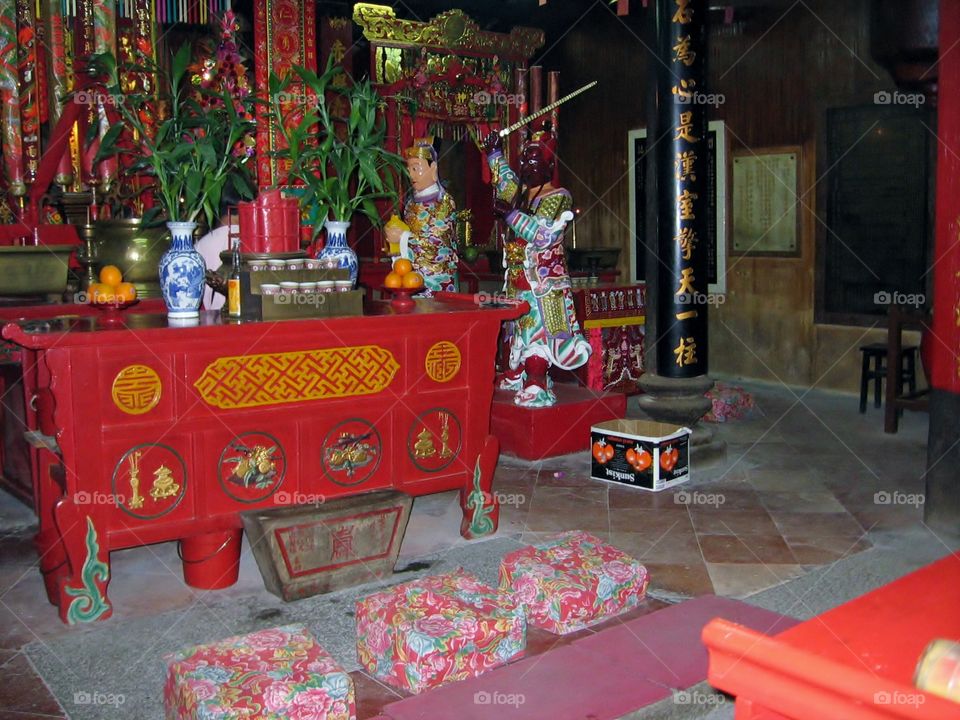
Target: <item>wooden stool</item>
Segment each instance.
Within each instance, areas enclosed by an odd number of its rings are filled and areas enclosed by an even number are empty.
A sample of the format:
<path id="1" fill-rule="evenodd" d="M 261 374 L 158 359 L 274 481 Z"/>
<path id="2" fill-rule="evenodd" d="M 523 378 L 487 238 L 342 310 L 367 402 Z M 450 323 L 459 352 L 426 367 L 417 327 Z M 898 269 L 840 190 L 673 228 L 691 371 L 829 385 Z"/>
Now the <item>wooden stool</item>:
<path id="1" fill-rule="evenodd" d="M 881 394 L 882 382 L 886 375 L 886 361 L 888 352 L 887 343 L 878 343 L 864 345 L 859 348 L 862 354 L 862 365 L 860 385 L 860 412 L 865 413 L 866 407 L 869 381 L 874 380 L 874 408 L 881 408 Z M 898 396 L 904 384 L 908 386 L 911 394 L 916 391 L 915 361 L 917 346 L 902 346 L 901 351 L 902 370 L 897 390 Z"/>

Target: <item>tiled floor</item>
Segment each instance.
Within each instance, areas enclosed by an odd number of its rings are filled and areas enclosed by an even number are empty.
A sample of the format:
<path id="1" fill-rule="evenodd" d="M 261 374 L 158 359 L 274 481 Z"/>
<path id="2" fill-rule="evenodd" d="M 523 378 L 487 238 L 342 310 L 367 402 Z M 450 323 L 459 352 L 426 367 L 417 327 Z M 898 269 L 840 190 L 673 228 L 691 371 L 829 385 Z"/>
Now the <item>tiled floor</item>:
<path id="1" fill-rule="evenodd" d="M 711 468 L 694 468 L 691 482 L 669 491 L 654 493 L 583 479 L 590 474 L 588 453 L 533 464 L 503 458 L 497 472 L 497 490 L 518 501 L 503 508 L 501 526 L 533 539 L 552 531 L 577 527 L 591 531 L 641 559 L 651 571 L 651 594 L 672 599 L 711 592 L 739 598 L 803 574 L 808 569 L 866 549 L 889 533 L 922 523 L 923 474 L 926 462 L 926 416 L 908 413 L 896 436 L 882 433 L 882 413 L 873 409 L 860 416 L 854 397 L 834 393 L 798 391 L 755 385 L 756 408 L 745 420 L 710 427 L 729 444 L 726 462 Z"/>
<path id="2" fill-rule="evenodd" d="M 803 574 L 811 567 L 832 562 L 922 524 L 919 497 L 926 460 L 926 416 L 907 412 L 898 435 L 883 435 L 881 410 L 858 414 L 856 397 L 816 391 L 806 393 L 756 384 L 753 389 L 757 406 L 748 419 L 711 427 L 729 444 L 726 462 L 711 468 L 693 467 L 692 481 L 676 489 L 656 494 L 590 480 L 588 452 L 535 463 L 501 458 L 495 484 L 502 501 L 501 533 L 514 533 L 530 541 L 557 531 L 577 528 L 588 530 L 641 559 L 651 573 L 650 600 L 635 613 L 649 612 L 681 598 L 711 593 L 739 598 Z M 0 718 L 63 717 L 62 711 L 18 650 L 24 643 L 66 632 L 45 600 L 28 533 L 17 531 L 0 538 L 0 664 L 6 681 L 0 685 Z M 111 595 L 117 617 L 149 615 L 192 605 L 194 592 L 168 577 L 179 573 L 174 548 L 169 544 L 114 553 Z M 457 534 L 460 517 L 455 493 L 417 499 L 402 550 L 401 562 L 463 542 Z M 356 672 L 361 718 L 370 717 L 400 694 Z M 240 596 L 263 591 L 253 559 L 245 551 L 239 585 L 221 592 Z M 567 641 L 535 630 L 530 633 L 528 651 L 535 654 Z M 9 502 L 3 502 L 0 517 L 6 528 L 18 525 L 8 520 Z M 141 591 L 145 582 L 155 589 L 146 602 Z"/>

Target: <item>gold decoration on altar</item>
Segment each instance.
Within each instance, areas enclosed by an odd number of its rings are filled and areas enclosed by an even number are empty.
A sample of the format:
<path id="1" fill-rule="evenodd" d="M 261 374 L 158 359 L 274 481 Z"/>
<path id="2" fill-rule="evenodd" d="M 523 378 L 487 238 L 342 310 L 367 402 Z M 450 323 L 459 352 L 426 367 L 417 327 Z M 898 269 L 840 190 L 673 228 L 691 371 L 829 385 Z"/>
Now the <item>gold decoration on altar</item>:
<path id="1" fill-rule="evenodd" d="M 150 496 L 155 500 L 160 500 L 175 496 L 179 491 L 179 485 L 174 480 L 171 470 L 162 464 L 158 469 L 154 471 L 154 480 L 150 492 Z"/>
<path id="2" fill-rule="evenodd" d="M 462 359 L 460 351 L 454 343 L 447 341 L 440 341 L 431 346 L 427 352 L 425 359 L 425 369 L 428 376 L 436 382 L 442 383 L 449 382 L 457 375 L 461 367 Z"/>
<path id="3" fill-rule="evenodd" d="M 349 433 L 343 432 L 336 445 L 325 450 L 325 458 L 331 469 L 337 471 L 345 471 L 347 475 L 352 477 L 356 469 L 365 466 L 374 460 L 377 454 L 377 449 L 363 438 L 354 436 Z"/>
<path id="4" fill-rule="evenodd" d="M 459 455 L 462 448 L 463 438 L 462 426 L 455 412 L 445 407 L 434 407 L 420 413 L 410 425 L 407 440 L 407 451 L 411 461 L 419 470 L 429 473 L 439 472 L 449 467 Z"/>
<path id="5" fill-rule="evenodd" d="M 451 458 L 453 454 L 449 447 L 449 414 L 445 412 L 440 412 L 439 415 L 441 422 L 441 445 L 440 458 Z"/>
<path id="6" fill-rule="evenodd" d="M 123 368 L 116 376 L 113 382 L 111 393 L 114 404 L 123 412 L 134 415 L 138 415 L 146 413 L 155 407 L 160 401 L 162 390 L 162 383 L 156 372 L 146 365 L 136 364 Z"/>
<path id="7" fill-rule="evenodd" d="M 400 367 L 391 350 L 375 345 L 366 345 L 315 350 L 226 357 L 218 358 L 207 366 L 193 385 L 208 404 L 223 409 L 231 409 L 375 394 L 389 387 Z"/>
<path id="8" fill-rule="evenodd" d="M 955 323 L 957 327 L 960 327 L 960 299 L 959 297 L 954 309 L 955 315 Z M 960 279 L 960 271 L 955 272 L 955 278 Z M 957 360 L 960 362 L 960 359 Z"/>
<path id="9" fill-rule="evenodd" d="M 437 455 L 437 451 L 433 441 L 432 434 L 425 426 L 417 436 L 417 440 L 414 446 L 414 457 L 421 459 Z"/>
<path id="10" fill-rule="evenodd" d="M 539 29 L 524 27 L 514 27 L 509 34 L 482 31 L 475 21 L 461 11 L 456 9 L 445 12 L 426 22 L 398 19 L 392 7 L 367 3 L 359 3 L 354 6 L 353 19 L 362 28 L 365 38 L 374 43 L 398 45 L 421 45 L 465 52 L 485 53 L 525 59 L 530 58 L 545 42 L 544 32 Z"/>
<path id="11" fill-rule="evenodd" d="M 265 476 L 271 473 L 275 470 L 275 464 L 272 459 L 273 450 L 261 445 L 255 445 L 248 454 L 238 461 L 233 470 L 233 474 L 240 478 L 246 478 L 249 474 L 253 474 Z"/>
<path id="12" fill-rule="evenodd" d="M 129 472 L 129 482 L 131 490 L 131 496 L 130 500 L 127 504 L 130 509 L 141 509 L 144 503 L 144 499 L 139 493 L 139 463 L 142 453 L 139 451 L 135 451 L 128 456 Z"/>

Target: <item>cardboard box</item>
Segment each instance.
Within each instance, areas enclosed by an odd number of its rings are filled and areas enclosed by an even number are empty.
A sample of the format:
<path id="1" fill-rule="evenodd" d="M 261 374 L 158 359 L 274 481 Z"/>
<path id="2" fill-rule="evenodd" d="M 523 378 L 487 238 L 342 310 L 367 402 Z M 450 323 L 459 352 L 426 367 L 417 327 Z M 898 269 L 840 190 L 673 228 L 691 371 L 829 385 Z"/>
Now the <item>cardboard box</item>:
<path id="1" fill-rule="evenodd" d="M 618 419 L 601 423 L 591 427 L 592 478 L 631 486 L 653 491 L 660 491 L 688 481 L 690 473 L 689 450 L 690 429 L 669 424 L 630 419 Z M 638 464 L 631 464 L 630 459 L 641 455 Z"/>

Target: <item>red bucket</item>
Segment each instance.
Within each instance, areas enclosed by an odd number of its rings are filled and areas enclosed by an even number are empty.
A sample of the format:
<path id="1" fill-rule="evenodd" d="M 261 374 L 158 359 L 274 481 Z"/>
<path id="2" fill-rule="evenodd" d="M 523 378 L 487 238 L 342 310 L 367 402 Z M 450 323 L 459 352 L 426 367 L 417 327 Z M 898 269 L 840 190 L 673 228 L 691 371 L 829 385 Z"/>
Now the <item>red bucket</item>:
<path id="1" fill-rule="evenodd" d="M 261 192 L 255 201 L 238 203 L 240 244 L 244 253 L 270 254 L 295 252 L 299 250 L 300 240 L 299 212 L 297 200 L 293 198 L 284 198 L 279 190 Z"/>
<path id="2" fill-rule="evenodd" d="M 238 580 L 241 549 L 242 529 L 199 535 L 180 540 L 180 557 L 182 561 L 184 579 L 187 585 L 195 588 L 209 590 L 226 588 L 234 584 Z"/>

